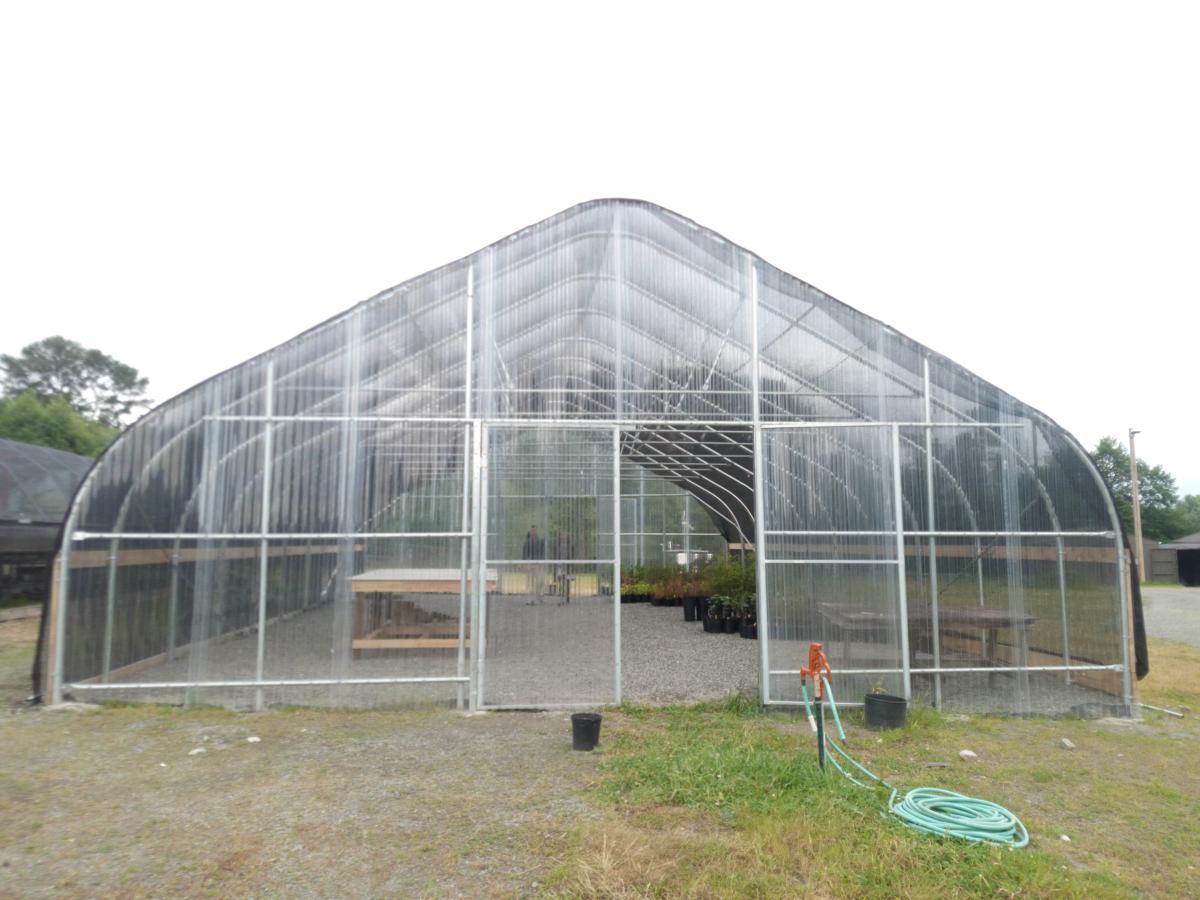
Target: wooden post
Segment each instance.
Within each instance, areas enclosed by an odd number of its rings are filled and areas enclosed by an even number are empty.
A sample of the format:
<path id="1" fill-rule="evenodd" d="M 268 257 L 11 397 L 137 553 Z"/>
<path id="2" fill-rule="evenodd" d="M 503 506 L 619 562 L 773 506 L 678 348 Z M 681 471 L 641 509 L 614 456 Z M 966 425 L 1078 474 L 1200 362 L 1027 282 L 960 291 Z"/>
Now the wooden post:
<path id="1" fill-rule="evenodd" d="M 1144 583 L 1147 578 L 1144 561 L 1144 550 L 1140 506 L 1140 488 L 1135 445 L 1135 436 L 1140 431 L 1129 429 L 1132 510 L 1135 536 L 1135 557 L 1138 564 L 1139 582 Z"/>

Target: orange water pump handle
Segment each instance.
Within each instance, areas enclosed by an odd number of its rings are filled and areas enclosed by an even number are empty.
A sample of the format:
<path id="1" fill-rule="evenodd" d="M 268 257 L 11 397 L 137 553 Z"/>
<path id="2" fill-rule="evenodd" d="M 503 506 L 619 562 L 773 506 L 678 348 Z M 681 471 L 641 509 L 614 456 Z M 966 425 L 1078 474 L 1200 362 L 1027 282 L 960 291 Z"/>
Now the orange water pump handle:
<path id="1" fill-rule="evenodd" d="M 823 699 L 823 685 L 822 674 L 832 679 L 832 670 L 822 648 L 822 644 L 818 642 L 812 642 L 810 645 L 808 665 L 801 667 L 800 673 L 801 679 L 812 677 L 814 682 L 815 696 L 818 700 Z"/>

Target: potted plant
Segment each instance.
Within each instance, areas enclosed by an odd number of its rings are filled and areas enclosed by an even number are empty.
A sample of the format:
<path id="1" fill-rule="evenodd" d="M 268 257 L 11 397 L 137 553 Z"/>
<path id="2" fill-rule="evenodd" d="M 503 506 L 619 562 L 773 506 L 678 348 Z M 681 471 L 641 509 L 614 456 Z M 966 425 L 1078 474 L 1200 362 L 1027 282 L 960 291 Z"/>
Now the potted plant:
<path id="1" fill-rule="evenodd" d="M 657 573 L 648 580 L 649 593 L 648 594 L 649 600 L 653 606 L 661 606 L 665 605 L 666 597 L 666 578 L 664 573 Z"/>
<path id="2" fill-rule="evenodd" d="M 723 632 L 728 633 L 735 633 L 739 631 L 742 617 L 749 605 L 744 596 L 737 596 L 724 603 Z"/>
<path id="3" fill-rule="evenodd" d="M 703 599 L 703 572 L 698 570 L 692 570 L 684 573 L 683 594 L 682 602 L 685 621 L 691 622 L 701 620 L 703 616 L 700 606 Z"/>
<path id="4" fill-rule="evenodd" d="M 867 726 L 873 729 L 887 729 L 904 727 L 906 719 L 907 702 L 905 698 L 885 693 L 883 685 L 877 682 L 864 698 L 864 713 Z"/>
<path id="5" fill-rule="evenodd" d="M 650 591 L 650 586 L 644 583 L 635 583 L 631 584 L 622 584 L 621 589 L 621 603 L 632 603 L 645 602 L 649 599 Z"/>
<path id="6" fill-rule="evenodd" d="M 664 584 L 666 600 L 666 605 L 673 606 L 681 606 L 682 604 L 686 586 L 686 576 L 682 571 L 676 570 L 667 577 Z"/>
<path id="7" fill-rule="evenodd" d="M 739 633 L 742 638 L 751 639 L 757 639 L 757 625 L 756 616 L 757 610 L 756 597 L 752 595 L 744 598 L 745 602 L 745 607 L 743 612 L 739 629 Z"/>
<path id="8" fill-rule="evenodd" d="M 693 622 L 697 620 L 697 599 L 694 595 L 690 586 L 685 591 L 682 601 L 684 620 L 686 622 Z"/>
<path id="9" fill-rule="evenodd" d="M 703 628 L 706 633 L 722 633 L 726 604 L 732 603 L 732 599 L 726 595 L 717 594 L 709 598 L 707 611 L 703 621 Z"/>

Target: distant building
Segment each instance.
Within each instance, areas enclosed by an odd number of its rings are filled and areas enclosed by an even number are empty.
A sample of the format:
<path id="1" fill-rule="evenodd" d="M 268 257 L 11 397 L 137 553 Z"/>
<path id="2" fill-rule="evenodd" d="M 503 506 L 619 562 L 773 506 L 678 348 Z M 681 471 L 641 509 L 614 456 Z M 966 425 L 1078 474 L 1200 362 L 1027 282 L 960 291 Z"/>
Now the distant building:
<path id="1" fill-rule="evenodd" d="M 0 603 L 18 595 L 41 601 L 45 597 L 51 560 L 56 550 L 62 523 L 78 485 L 93 463 L 93 459 L 67 452 L 0 438 Z"/>
<path id="2" fill-rule="evenodd" d="M 1200 586 L 1200 531 L 1167 543 L 1155 544 L 1147 542 L 1146 551 L 1148 578 L 1157 581 L 1176 581 L 1189 586 Z"/>

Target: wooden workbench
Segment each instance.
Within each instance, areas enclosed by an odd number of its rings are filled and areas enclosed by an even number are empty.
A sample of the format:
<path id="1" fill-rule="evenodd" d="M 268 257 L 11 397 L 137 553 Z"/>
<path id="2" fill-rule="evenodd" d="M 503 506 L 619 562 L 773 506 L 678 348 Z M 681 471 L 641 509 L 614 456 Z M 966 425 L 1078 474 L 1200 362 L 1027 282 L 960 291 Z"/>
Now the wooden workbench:
<path id="1" fill-rule="evenodd" d="M 458 647 L 460 627 L 456 606 L 453 615 L 428 611 L 404 595 L 458 595 L 461 588 L 461 571 L 457 569 L 407 568 L 388 568 L 367 571 L 351 578 L 351 589 L 355 597 L 355 626 L 351 649 L 355 657 L 368 650 L 421 649 L 449 649 Z M 495 590 L 497 576 L 494 569 L 486 572 L 486 590 Z M 471 591 L 472 579 L 468 573 L 466 590 Z"/>

